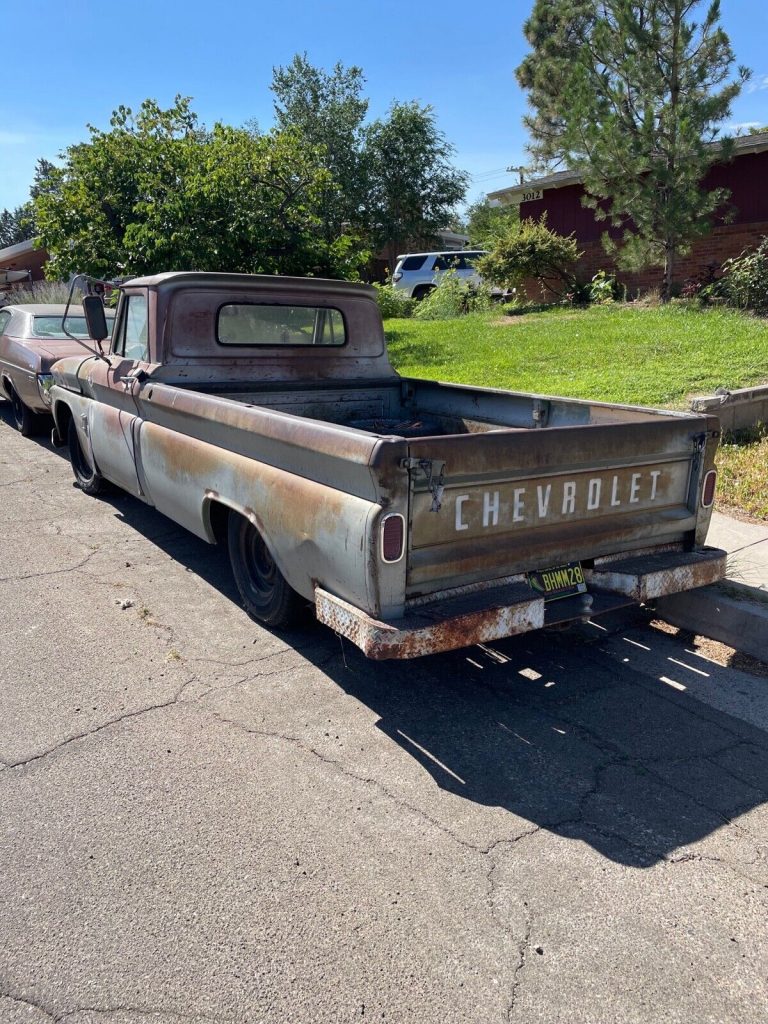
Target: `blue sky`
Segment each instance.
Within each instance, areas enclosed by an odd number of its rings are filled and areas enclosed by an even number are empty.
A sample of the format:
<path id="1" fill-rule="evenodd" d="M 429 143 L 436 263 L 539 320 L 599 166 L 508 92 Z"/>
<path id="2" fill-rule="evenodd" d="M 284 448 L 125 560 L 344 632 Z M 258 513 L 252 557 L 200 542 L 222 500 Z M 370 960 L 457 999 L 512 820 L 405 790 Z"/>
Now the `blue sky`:
<path id="1" fill-rule="evenodd" d="M 37 157 L 55 158 L 66 145 L 87 139 L 86 122 L 106 128 L 111 111 L 121 103 L 135 108 L 148 96 L 167 106 L 176 93 L 193 96 L 193 107 L 205 124 L 219 120 L 238 125 L 253 117 L 264 130 L 272 124 L 272 66 L 288 63 L 296 52 L 307 51 L 312 63 L 329 68 L 337 61 L 361 66 L 366 74 L 370 116 L 383 115 L 392 100 L 416 100 L 434 106 L 439 125 L 456 149 L 455 163 L 472 174 L 470 200 L 515 180 L 504 168 L 525 162 L 525 134 L 520 121 L 526 104 L 512 73 L 527 49 L 520 29 L 534 0 L 412 3 L 316 2 L 296 0 L 286 3 L 233 0 L 218 4 L 200 0 L 137 0 L 118 6 L 92 0 L 37 0 L 6 21 L 0 93 L 0 209 L 25 201 Z M 722 0 L 722 21 L 740 62 L 752 68 L 755 76 L 734 105 L 732 123 L 768 123 L 768 4 L 763 0 Z"/>

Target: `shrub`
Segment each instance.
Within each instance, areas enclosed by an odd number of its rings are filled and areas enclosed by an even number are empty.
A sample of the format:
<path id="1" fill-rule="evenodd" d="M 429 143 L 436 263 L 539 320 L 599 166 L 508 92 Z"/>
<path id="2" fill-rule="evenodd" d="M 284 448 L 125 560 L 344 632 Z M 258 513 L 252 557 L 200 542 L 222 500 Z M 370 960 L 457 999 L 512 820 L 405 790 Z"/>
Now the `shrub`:
<path id="1" fill-rule="evenodd" d="M 768 315 L 768 237 L 764 237 L 755 250 L 744 250 L 740 255 L 725 262 L 723 266 L 724 277 L 718 283 L 727 301 L 738 308 L 751 310 L 761 315 Z"/>
<path id="2" fill-rule="evenodd" d="M 478 286 L 463 282 L 457 276 L 455 271 L 446 271 L 431 292 L 417 304 L 414 315 L 419 320 L 430 320 L 453 319 L 470 313 L 486 311 L 491 308 L 492 302 L 490 291 L 484 284 Z"/>
<path id="3" fill-rule="evenodd" d="M 616 280 L 615 276 L 607 273 L 603 270 L 599 270 L 592 278 L 588 290 L 588 300 L 594 304 L 609 304 L 621 296 L 621 289 Z"/>
<path id="4" fill-rule="evenodd" d="M 505 289 L 520 287 L 526 279 L 534 278 L 557 295 L 576 294 L 579 289 L 572 268 L 581 255 L 574 236 L 562 236 L 546 227 L 546 215 L 538 221 L 524 220 L 518 225 L 513 225 L 494 242 L 488 254 L 477 262 L 477 270 L 484 279 Z"/>
<path id="5" fill-rule="evenodd" d="M 382 285 L 374 283 L 377 295 L 377 301 L 383 319 L 396 318 L 407 318 L 413 316 L 416 301 L 394 290 L 390 284 Z"/>
<path id="6" fill-rule="evenodd" d="M 30 304 L 49 303 L 56 304 L 65 303 L 69 295 L 70 288 L 68 284 L 56 282 L 35 282 L 26 285 L 14 288 L 2 295 L 0 302 L 11 304 Z M 77 289 L 72 300 L 74 304 L 79 304 L 82 296 L 81 290 Z"/>

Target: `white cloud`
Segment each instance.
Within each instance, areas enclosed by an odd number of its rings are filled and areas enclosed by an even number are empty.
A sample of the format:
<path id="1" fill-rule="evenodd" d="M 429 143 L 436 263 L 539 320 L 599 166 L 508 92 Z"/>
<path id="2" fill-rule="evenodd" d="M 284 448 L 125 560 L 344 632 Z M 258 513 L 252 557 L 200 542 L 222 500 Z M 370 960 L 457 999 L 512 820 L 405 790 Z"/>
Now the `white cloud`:
<path id="1" fill-rule="evenodd" d="M 763 122 L 753 121 L 751 122 L 743 122 L 730 124 L 727 126 L 727 130 L 732 133 L 736 133 L 736 134 L 749 132 L 753 128 L 760 128 Z"/>
<path id="2" fill-rule="evenodd" d="M 761 74 L 752 79 L 747 85 L 746 92 L 750 94 L 768 89 L 768 75 L 764 74 Z"/>

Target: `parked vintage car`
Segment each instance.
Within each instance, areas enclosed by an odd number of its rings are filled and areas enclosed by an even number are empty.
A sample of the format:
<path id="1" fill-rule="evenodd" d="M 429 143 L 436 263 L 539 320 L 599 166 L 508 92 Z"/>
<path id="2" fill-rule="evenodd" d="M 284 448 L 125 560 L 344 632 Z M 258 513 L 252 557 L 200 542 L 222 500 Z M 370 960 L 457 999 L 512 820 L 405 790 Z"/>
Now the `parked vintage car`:
<path id="1" fill-rule="evenodd" d="M 253 617 L 274 627 L 285 626 L 311 602 L 317 618 L 376 658 L 405 658 L 460 647 L 603 612 L 716 581 L 724 575 L 726 552 L 704 546 L 714 494 L 718 420 L 711 416 L 455 385 L 399 376 L 389 362 L 374 289 L 337 281 L 192 272 L 161 274 L 122 282 L 113 341 L 104 357 L 59 359 L 47 397 L 55 417 L 55 444 L 68 444 L 76 481 L 86 494 L 97 495 L 109 480 L 210 542 L 226 545 L 244 606 Z M 94 343 L 109 335 L 97 295 L 82 299 Z"/>
<path id="2" fill-rule="evenodd" d="M 64 304 L 11 304 L 0 307 L 0 394 L 10 400 L 16 425 L 24 436 L 40 432 L 50 425 L 50 411 L 44 401 L 42 392 L 52 383 L 50 368 L 55 361 L 65 356 L 81 356 L 85 358 L 93 355 L 93 342 L 88 340 L 87 327 L 81 306 L 70 306 L 66 324 L 67 330 L 81 341 L 74 341 L 63 332 L 62 321 L 66 308 Z M 108 310 L 108 324 L 112 322 L 113 314 Z"/>

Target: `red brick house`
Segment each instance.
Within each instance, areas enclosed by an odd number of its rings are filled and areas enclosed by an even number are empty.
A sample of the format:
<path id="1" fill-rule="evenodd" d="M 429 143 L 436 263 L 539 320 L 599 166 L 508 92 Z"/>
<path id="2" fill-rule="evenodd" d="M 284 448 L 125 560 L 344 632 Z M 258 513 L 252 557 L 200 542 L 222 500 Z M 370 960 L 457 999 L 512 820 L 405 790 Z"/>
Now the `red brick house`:
<path id="1" fill-rule="evenodd" d="M 733 160 L 712 166 L 701 186 L 707 189 L 723 187 L 731 192 L 728 208 L 732 216 L 727 223 L 720 216 L 711 233 L 695 242 L 689 255 L 679 259 L 674 275 L 675 283 L 680 286 L 690 279 L 705 277 L 711 268 L 719 268 L 725 260 L 758 243 L 762 237 L 768 235 L 768 131 L 735 139 Z M 573 233 L 583 254 L 576 269 L 580 280 L 587 281 L 600 269 L 615 271 L 612 260 L 605 252 L 601 239 L 608 227 L 607 222 L 596 221 L 593 210 L 583 206 L 581 200 L 584 193 L 579 174 L 564 171 L 489 193 L 489 199 L 502 203 L 519 205 L 521 218 L 539 219 L 546 212 L 548 227 L 567 236 Z M 626 285 L 630 297 L 661 285 L 662 271 L 658 267 L 639 273 L 616 272 L 618 279 Z"/>

